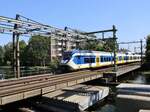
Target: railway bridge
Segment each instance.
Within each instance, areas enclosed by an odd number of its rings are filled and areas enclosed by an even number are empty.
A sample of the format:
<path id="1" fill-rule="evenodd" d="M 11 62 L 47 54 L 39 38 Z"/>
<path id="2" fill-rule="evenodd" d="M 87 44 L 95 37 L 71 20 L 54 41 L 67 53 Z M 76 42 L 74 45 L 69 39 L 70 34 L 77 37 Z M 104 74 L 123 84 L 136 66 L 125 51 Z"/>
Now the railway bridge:
<path id="1" fill-rule="evenodd" d="M 61 89 L 79 84 L 101 78 L 106 79 L 106 83 L 110 79 L 116 79 L 120 76 L 124 74 L 135 70 L 141 67 L 142 62 L 130 63 L 123 65 L 118 65 L 118 68 L 117 65 L 116 61 L 117 51 L 116 47 L 117 45 L 117 38 L 116 34 L 117 30 L 115 26 L 113 25 L 112 29 L 102 30 L 103 31 L 88 32 L 84 33 L 72 31 L 68 31 L 53 27 L 48 25 L 42 24 L 27 18 L 20 15 L 16 15 L 16 19 L 0 16 L 0 33 L 8 34 L 6 33 L 8 33 L 12 34 L 13 38 L 13 68 L 14 74 L 13 74 L 16 78 L 12 79 L 2 80 L 0 82 L 0 106 L 1 106 L 18 101 L 37 96 L 40 96 L 48 94 Z M 111 66 L 94 70 L 85 70 L 68 73 L 61 74 L 57 75 L 49 74 L 43 74 L 34 76 L 24 77 L 20 77 L 21 72 L 20 68 L 20 51 L 19 42 L 20 36 L 28 36 L 37 35 L 49 37 L 49 39 L 53 38 L 55 39 L 59 38 L 62 40 L 71 39 L 75 39 L 76 43 L 80 41 L 91 40 L 95 40 L 91 34 L 96 34 L 94 33 L 98 33 L 102 34 L 102 39 L 98 39 L 96 40 L 105 41 L 103 40 L 113 39 L 114 49 L 113 47 L 114 62 L 113 67 Z M 112 33 L 112 37 L 108 38 L 104 38 L 104 33 Z M 143 55 L 142 52 L 142 41 L 140 41 L 141 45 L 141 60 Z M 51 57 L 51 41 L 49 42 L 50 46 L 49 51 Z M 132 43 L 139 43 L 139 41 L 135 42 Z M 122 44 L 127 44 L 125 43 L 119 43 Z M 63 40 L 61 44 L 63 45 L 63 44 Z M 63 46 L 62 47 L 62 52 L 63 50 Z"/>
<path id="2" fill-rule="evenodd" d="M 104 78 L 104 74 L 109 73 L 115 74 L 115 77 L 117 77 L 126 73 L 129 72 L 133 71 L 141 67 L 140 63 L 129 63 L 131 64 L 123 65 L 119 65 L 117 70 L 116 72 L 111 72 L 115 69 L 112 67 L 103 68 L 95 70 L 86 70 L 73 72 L 64 74 L 54 75 L 49 74 L 45 74 L 34 76 L 25 77 L 13 79 L 3 80 L 0 81 L 0 105 L 3 105 L 17 101 L 29 98 L 40 95 L 43 95 L 60 89 L 71 86 L 89 81 L 100 78 Z"/>

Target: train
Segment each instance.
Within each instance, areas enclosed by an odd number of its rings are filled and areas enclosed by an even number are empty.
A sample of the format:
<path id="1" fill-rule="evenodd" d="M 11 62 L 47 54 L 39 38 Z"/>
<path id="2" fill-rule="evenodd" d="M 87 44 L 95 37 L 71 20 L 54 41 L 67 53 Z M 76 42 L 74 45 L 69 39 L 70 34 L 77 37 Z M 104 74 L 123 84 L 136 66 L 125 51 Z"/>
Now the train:
<path id="1" fill-rule="evenodd" d="M 107 66 L 113 65 L 114 63 L 114 53 L 110 52 L 97 51 L 83 50 L 74 50 L 70 51 L 65 51 L 63 54 L 62 61 L 61 59 L 61 64 L 68 67 L 72 70 L 76 70 L 90 68 L 97 68 Z M 116 53 L 116 64 L 123 64 L 128 63 L 137 62 L 141 61 L 141 55 L 137 54 L 129 53 Z"/>

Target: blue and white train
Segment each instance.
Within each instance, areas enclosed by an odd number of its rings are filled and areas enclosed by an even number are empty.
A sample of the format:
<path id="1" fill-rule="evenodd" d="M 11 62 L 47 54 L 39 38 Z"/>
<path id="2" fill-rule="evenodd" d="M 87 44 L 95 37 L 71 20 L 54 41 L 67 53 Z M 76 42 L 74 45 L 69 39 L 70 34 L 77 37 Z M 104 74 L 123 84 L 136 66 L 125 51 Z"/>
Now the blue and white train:
<path id="1" fill-rule="evenodd" d="M 65 51 L 63 55 L 63 58 L 61 62 L 62 65 L 68 66 L 72 69 L 75 70 L 87 68 L 95 68 L 105 66 L 109 66 L 113 64 L 114 64 L 114 57 L 113 53 L 109 52 L 94 51 L 84 50 L 74 50 L 70 51 Z M 119 64 L 129 63 L 133 62 L 137 62 L 141 60 L 141 56 L 137 54 L 126 53 L 126 54 L 121 53 L 117 53 L 116 56 L 116 63 Z"/>

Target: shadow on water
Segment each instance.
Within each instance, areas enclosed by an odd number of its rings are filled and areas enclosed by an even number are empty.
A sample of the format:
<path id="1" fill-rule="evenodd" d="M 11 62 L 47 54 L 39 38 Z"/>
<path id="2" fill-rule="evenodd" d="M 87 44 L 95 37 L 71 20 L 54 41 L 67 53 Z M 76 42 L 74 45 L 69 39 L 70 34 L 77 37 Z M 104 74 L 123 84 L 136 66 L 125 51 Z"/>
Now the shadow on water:
<path id="1" fill-rule="evenodd" d="M 115 104 L 115 102 L 106 101 L 108 100 L 106 98 L 105 101 L 99 103 L 91 107 L 86 111 L 89 112 L 119 112 L 116 107 Z"/>
<path id="2" fill-rule="evenodd" d="M 96 110 L 95 112 L 117 112 L 115 105 L 109 104 L 107 104 L 102 107 Z"/>

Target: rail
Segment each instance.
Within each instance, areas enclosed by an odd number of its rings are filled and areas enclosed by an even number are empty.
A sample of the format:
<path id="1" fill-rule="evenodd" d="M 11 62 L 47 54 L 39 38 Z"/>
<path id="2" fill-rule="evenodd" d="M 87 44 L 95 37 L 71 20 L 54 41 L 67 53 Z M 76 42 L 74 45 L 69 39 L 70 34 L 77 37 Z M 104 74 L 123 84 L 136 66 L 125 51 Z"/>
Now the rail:
<path id="1" fill-rule="evenodd" d="M 14 96 L 17 95 L 22 95 L 20 96 L 21 98 L 19 99 L 22 99 L 38 95 L 43 94 L 56 90 L 69 86 L 84 82 L 98 78 L 102 77 L 103 76 L 103 72 L 112 71 L 113 69 L 113 67 L 109 67 L 107 68 L 103 68 L 96 70 L 91 70 L 93 71 L 88 70 L 73 72 L 65 74 L 54 75 L 46 74 L 41 75 L 37 76 L 33 76 L 16 79 L 12 79 L 8 80 L 0 81 L 0 105 L 14 101 L 14 97 L 17 99 L 18 99 L 19 96 Z M 133 63 L 129 65 L 120 65 L 119 64 L 118 69 L 123 68 L 127 66 L 131 66 L 136 65 Z M 3 102 L 4 98 L 5 99 L 9 98 L 8 102 Z M 11 99 L 12 101 L 9 100 Z"/>

